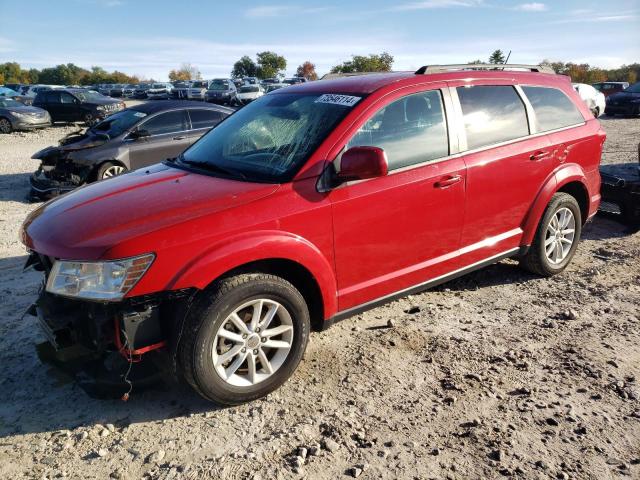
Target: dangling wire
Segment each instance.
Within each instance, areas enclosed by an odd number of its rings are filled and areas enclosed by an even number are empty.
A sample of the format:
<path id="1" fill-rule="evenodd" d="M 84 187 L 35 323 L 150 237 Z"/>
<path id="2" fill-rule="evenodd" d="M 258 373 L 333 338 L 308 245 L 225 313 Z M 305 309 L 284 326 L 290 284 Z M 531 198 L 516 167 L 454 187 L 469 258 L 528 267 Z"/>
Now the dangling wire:
<path id="1" fill-rule="evenodd" d="M 124 376 L 124 380 L 129 386 L 129 390 L 122 395 L 121 400 L 125 402 L 129 400 L 133 385 L 129 378 L 128 378 L 132 368 L 133 360 L 130 354 L 126 356 L 128 363 L 128 368 Z M 124 334 L 125 342 L 121 350 L 126 350 L 130 351 L 131 349 L 129 343 L 128 335 L 124 329 L 120 331 Z"/>

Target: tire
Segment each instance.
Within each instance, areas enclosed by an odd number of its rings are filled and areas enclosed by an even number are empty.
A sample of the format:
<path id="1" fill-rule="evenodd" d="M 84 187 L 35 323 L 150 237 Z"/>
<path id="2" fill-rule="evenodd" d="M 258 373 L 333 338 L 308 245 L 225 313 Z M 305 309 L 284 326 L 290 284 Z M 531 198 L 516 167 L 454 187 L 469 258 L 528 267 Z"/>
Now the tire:
<path id="1" fill-rule="evenodd" d="M 123 174 L 129 170 L 125 166 L 119 163 L 113 162 L 106 162 L 101 164 L 96 175 L 96 180 L 102 180 Z"/>
<path id="2" fill-rule="evenodd" d="M 531 272 L 546 277 L 555 275 L 562 272 L 570 262 L 574 254 L 580 239 L 582 224 L 581 211 L 575 197 L 563 192 L 558 192 L 553 196 L 546 209 L 538 226 L 530 250 L 520 259 L 520 265 Z M 563 223 L 563 218 L 569 218 L 567 211 L 572 215 L 573 219 L 559 229 L 560 233 L 556 236 L 552 235 L 552 230 L 557 230 L 558 222 Z M 553 247 L 550 256 L 547 250 Z M 568 231 L 573 230 L 573 237 Z M 566 242 L 570 240 L 570 244 Z"/>
<path id="3" fill-rule="evenodd" d="M 222 405 L 237 405 L 263 397 L 279 387 L 293 374 L 303 356 L 309 338 L 310 322 L 308 308 L 302 295 L 292 284 L 277 276 L 259 273 L 239 275 L 221 280 L 200 294 L 186 318 L 177 347 L 178 373 L 197 392 L 206 399 Z M 285 329 L 291 326 L 290 330 L 280 335 L 262 336 L 263 332 Z M 264 324 L 273 307 L 276 313 L 261 334 L 259 327 Z M 227 340 L 230 330 L 232 335 L 238 336 L 241 331 L 249 331 L 243 339 Z M 262 320 L 252 327 L 252 318 L 258 308 Z M 248 330 L 236 328 L 240 319 Z M 270 348 L 266 345 L 278 343 L 281 347 Z M 290 348 L 286 352 L 282 347 L 287 342 Z M 254 364 L 252 377 L 250 363 Z M 224 332 L 225 338 L 220 337 L 220 332 Z M 235 312 L 237 320 L 231 320 Z M 274 370 L 270 374 L 266 366 Z M 230 356 L 232 350 L 239 352 Z"/>
<path id="4" fill-rule="evenodd" d="M 91 126 L 98 122 L 97 121 L 97 120 L 91 113 L 87 112 L 88 113 L 83 114 L 82 119 L 83 123 L 87 126 Z"/>
<path id="5" fill-rule="evenodd" d="M 598 107 L 595 107 L 592 111 L 593 114 L 595 118 L 598 118 L 600 114 L 600 111 Z"/>
<path id="6" fill-rule="evenodd" d="M 4 117 L 0 117 L 0 133 L 4 134 L 8 134 L 12 132 L 13 131 L 13 127 L 10 121 Z"/>

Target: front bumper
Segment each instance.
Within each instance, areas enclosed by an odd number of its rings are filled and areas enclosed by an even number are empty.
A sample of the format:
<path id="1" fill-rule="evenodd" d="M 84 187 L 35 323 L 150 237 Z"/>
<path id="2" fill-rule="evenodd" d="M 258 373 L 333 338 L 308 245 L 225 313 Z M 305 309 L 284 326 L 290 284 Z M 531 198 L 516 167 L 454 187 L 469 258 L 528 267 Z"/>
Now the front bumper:
<path id="1" fill-rule="evenodd" d="M 30 122 L 22 120 L 14 120 L 12 123 L 13 129 L 18 130 L 33 130 L 37 129 L 50 127 L 51 123 L 50 119 L 40 121 L 36 122 Z"/>

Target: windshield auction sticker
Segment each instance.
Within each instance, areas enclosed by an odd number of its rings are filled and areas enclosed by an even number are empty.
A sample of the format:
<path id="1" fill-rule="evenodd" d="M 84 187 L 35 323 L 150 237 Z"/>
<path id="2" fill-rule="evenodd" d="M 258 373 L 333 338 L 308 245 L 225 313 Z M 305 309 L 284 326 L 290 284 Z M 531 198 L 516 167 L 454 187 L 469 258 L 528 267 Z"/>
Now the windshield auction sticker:
<path id="1" fill-rule="evenodd" d="M 344 106 L 351 107 L 357 103 L 361 98 L 361 97 L 345 95 L 335 94 L 322 94 L 319 98 L 315 100 L 315 103 L 321 103 L 334 104 Z"/>

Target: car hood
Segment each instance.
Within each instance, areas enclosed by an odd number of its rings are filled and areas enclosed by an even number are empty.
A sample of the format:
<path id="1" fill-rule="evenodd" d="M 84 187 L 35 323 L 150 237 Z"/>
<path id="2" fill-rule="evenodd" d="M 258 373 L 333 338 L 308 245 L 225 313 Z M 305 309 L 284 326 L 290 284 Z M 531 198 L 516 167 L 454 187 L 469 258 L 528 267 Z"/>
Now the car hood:
<path id="1" fill-rule="evenodd" d="M 618 92 L 609 96 L 610 101 L 625 102 L 640 98 L 640 93 L 627 92 L 623 91 L 622 92 Z"/>
<path id="2" fill-rule="evenodd" d="M 103 145 L 110 140 L 107 137 L 79 132 L 73 132 L 62 139 L 59 146 L 50 146 L 38 151 L 32 155 L 31 159 L 43 159 L 54 153 L 61 153 L 87 149 L 94 148 Z"/>
<path id="3" fill-rule="evenodd" d="M 41 254 L 58 258 L 89 260 L 98 260 L 110 249 L 128 240 L 251 202 L 269 195 L 278 189 L 278 185 L 254 183 L 219 178 L 190 172 L 162 164 L 158 164 L 148 169 L 143 169 L 85 186 L 44 204 L 29 215 L 25 221 L 21 234 L 23 244 Z"/>

